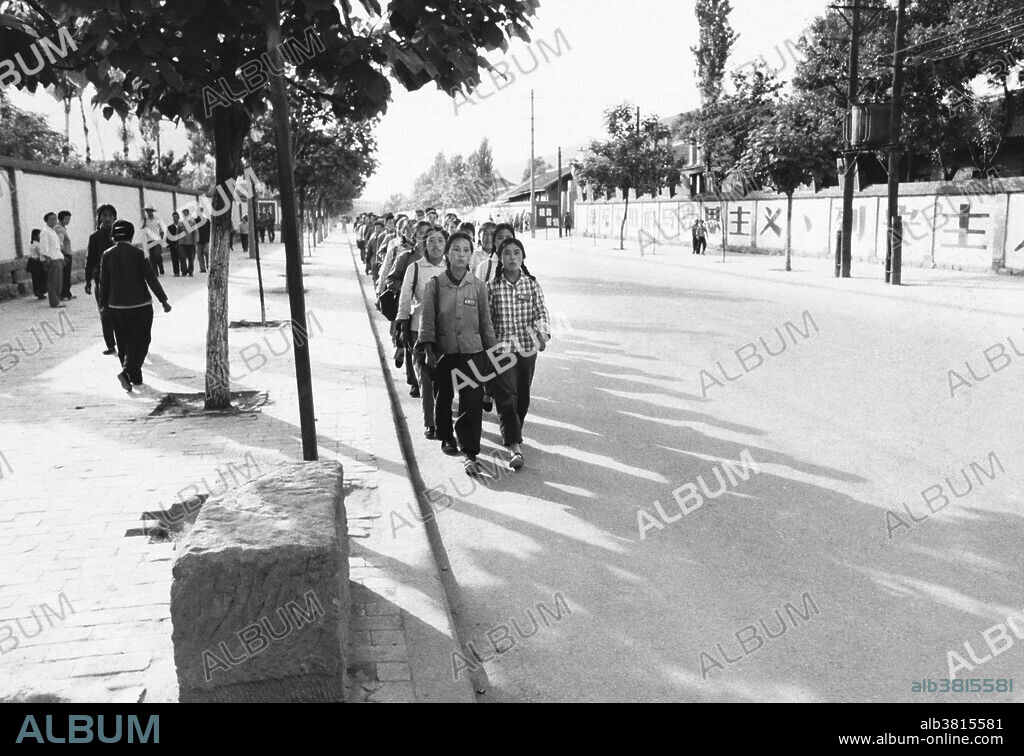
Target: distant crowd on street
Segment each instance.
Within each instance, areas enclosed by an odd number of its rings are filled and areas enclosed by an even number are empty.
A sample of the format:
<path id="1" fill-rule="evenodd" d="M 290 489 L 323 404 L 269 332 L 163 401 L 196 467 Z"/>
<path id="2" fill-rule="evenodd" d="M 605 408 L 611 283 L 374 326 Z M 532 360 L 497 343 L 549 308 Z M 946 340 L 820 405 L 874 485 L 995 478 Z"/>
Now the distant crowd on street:
<path id="1" fill-rule="evenodd" d="M 462 457 L 467 475 L 479 476 L 483 413 L 497 410 L 502 445 L 509 451 L 508 466 L 517 471 L 525 466 L 522 431 L 528 412 L 538 352 L 543 352 L 551 338 L 550 319 L 541 285 L 525 266 L 526 249 L 516 232 L 529 229 L 528 220 L 483 223 L 479 229 L 449 212 L 442 218 L 434 207 L 407 214 L 359 215 L 353 228 L 364 269 L 375 285 L 377 310 L 390 322 L 396 370 L 404 370 L 410 396 L 420 399 L 425 438 L 439 441 L 443 454 Z M 453 418 L 453 402 L 458 396 L 458 411 Z"/>

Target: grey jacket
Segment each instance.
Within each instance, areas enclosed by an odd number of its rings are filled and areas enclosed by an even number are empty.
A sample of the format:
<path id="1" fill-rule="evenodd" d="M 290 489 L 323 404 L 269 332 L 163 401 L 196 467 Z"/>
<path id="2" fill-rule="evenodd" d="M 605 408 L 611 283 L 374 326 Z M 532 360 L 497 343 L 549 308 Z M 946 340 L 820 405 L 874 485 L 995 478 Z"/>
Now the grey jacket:
<path id="1" fill-rule="evenodd" d="M 436 354 L 476 354 L 496 345 L 496 339 L 491 320 L 486 284 L 468 270 L 458 286 L 452 282 L 447 272 L 440 274 L 425 287 L 418 340 L 418 348 L 432 343 Z"/>

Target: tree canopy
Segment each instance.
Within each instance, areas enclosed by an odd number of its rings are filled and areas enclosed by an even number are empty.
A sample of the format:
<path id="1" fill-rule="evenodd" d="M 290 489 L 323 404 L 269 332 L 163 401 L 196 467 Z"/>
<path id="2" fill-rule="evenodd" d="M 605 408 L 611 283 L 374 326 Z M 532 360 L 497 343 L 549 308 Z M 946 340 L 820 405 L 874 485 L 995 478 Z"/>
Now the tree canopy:
<path id="1" fill-rule="evenodd" d="M 661 188 L 678 184 L 680 180 L 681 161 L 676 157 L 671 145 L 670 131 L 656 115 L 650 115 L 637 123 L 635 106 L 627 102 L 606 110 L 604 120 L 609 139 L 592 141 L 581 159 L 575 166 L 577 180 L 588 184 L 596 191 L 606 191 L 619 188 L 625 192 L 628 209 L 628 190 L 635 190 L 638 195 L 657 193 Z M 624 247 L 625 214 L 620 231 L 620 248 Z"/>
<path id="2" fill-rule="evenodd" d="M 700 31 L 698 46 L 691 49 L 697 64 L 697 82 L 701 91 L 703 104 L 710 105 L 717 101 L 722 91 L 726 65 L 732 46 L 738 38 L 729 23 L 728 18 L 732 10 L 729 0 L 696 0 L 695 11 Z"/>
<path id="3" fill-rule="evenodd" d="M 63 151 L 66 145 L 64 136 L 51 129 L 44 117 L 18 108 L 8 99 L 0 88 L 0 122 L 3 126 L 0 130 L 0 155 L 23 160 L 52 164 L 63 163 Z"/>
<path id="4" fill-rule="evenodd" d="M 375 117 L 387 110 L 392 78 L 411 91 L 432 82 L 444 93 L 480 85 L 480 71 L 490 67 L 480 50 L 507 50 L 510 36 L 529 41 L 529 20 L 539 5 L 537 0 L 394 0 L 384 7 L 376 0 L 283 0 L 269 4 L 261 0 L 102 0 L 32 0 L 19 5 L 26 22 L 41 35 L 72 26 L 76 49 L 54 64 L 54 69 L 83 71 L 95 87 L 106 114 L 133 112 L 142 118 L 157 114 L 200 124 L 214 140 L 217 184 L 224 184 L 240 175 L 243 146 L 252 120 L 268 110 L 270 76 L 283 76 L 290 88 L 314 98 L 323 112 L 349 124 Z M 207 409 L 224 409 L 230 405 L 227 329 L 227 281 L 229 220 L 224 214 L 215 216 L 209 283 L 210 320 L 207 349 Z M 282 64 L 280 49 L 268 50 L 269 31 L 279 26 L 292 51 L 297 43 L 304 53 Z M 215 208 L 230 199 L 216 197 Z"/>

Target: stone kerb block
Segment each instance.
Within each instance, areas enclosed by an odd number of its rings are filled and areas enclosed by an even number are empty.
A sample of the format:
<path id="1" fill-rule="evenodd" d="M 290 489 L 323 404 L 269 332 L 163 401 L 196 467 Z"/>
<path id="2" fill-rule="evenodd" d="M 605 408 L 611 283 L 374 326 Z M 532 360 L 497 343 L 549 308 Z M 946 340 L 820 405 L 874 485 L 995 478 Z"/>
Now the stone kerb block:
<path id="1" fill-rule="evenodd" d="M 343 700 L 344 655 L 349 624 L 348 549 L 342 466 L 335 462 L 288 462 L 238 488 L 207 500 L 174 563 L 171 593 L 172 634 L 180 702 L 335 702 Z"/>

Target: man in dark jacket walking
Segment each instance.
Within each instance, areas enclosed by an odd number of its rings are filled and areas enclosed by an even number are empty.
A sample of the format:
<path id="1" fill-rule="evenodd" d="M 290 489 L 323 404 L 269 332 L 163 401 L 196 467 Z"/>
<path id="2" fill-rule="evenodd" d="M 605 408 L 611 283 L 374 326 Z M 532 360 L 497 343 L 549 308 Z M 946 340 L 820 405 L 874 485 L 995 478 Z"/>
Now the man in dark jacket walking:
<path id="1" fill-rule="evenodd" d="M 112 236 L 115 244 L 103 254 L 101 263 L 100 292 L 101 314 L 105 312 L 111 317 L 123 370 L 117 377 L 123 389 L 131 394 L 133 385 L 143 385 L 142 367 L 150 346 L 154 313 L 150 290 L 156 295 L 166 314 L 172 310 L 165 293 L 143 251 L 130 243 L 135 233 L 134 225 L 124 219 L 113 223 Z"/>
<path id="2" fill-rule="evenodd" d="M 95 297 L 98 308 L 102 308 L 100 292 L 100 274 L 102 256 L 105 251 L 115 245 L 111 233 L 113 225 L 117 219 L 116 209 L 111 205 L 105 204 L 100 206 L 97 212 L 97 218 L 101 227 L 90 235 L 87 250 L 85 293 L 91 295 L 95 284 Z M 115 335 L 112 321 L 109 315 L 104 315 L 101 309 L 100 313 L 101 323 L 106 349 L 102 354 L 111 355 L 116 354 L 116 346 Z"/>

